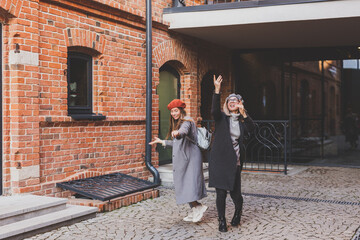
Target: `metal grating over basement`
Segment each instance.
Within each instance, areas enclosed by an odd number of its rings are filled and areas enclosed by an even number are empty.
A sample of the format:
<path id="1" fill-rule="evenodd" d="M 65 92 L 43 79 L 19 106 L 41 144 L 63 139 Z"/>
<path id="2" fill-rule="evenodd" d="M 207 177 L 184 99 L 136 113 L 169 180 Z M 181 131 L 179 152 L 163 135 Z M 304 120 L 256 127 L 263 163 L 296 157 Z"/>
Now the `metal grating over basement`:
<path id="1" fill-rule="evenodd" d="M 93 199 L 104 201 L 141 191 L 159 186 L 151 182 L 133 177 L 125 174 L 119 173 L 110 174 L 99 176 L 76 180 L 58 183 L 55 185 L 58 187 L 75 192 L 80 195 L 86 197 Z"/>

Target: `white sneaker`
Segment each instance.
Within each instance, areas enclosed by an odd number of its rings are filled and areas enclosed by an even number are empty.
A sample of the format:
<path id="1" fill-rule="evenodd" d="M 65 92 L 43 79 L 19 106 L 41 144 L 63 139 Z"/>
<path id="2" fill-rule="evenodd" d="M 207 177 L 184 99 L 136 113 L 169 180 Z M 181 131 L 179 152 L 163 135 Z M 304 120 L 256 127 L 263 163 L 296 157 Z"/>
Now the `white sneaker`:
<path id="1" fill-rule="evenodd" d="M 207 206 L 203 205 L 199 205 L 193 208 L 193 217 L 192 221 L 195 222 L 199 222 L 202 218 L 204 213 L 208 208 Z"/>
<path id="2" fill-rule="evenodd" d="M 191 222 L 193 221 L 193 216 L 194 214 L 193 209 L 191 209 L 192 211 L 188 214 L 189 215 L 182 219 L 184 220 L 182 221 Z"/>

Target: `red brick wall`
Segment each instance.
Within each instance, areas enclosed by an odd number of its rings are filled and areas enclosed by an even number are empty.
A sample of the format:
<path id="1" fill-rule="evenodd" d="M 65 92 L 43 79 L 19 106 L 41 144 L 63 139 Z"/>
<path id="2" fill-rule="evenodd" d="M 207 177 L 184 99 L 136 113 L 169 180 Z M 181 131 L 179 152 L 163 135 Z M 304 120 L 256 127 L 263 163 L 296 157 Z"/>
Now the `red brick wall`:
<path id="1" fill-rule="evenodd" d="M 4 69 L 3 74 L 3 98 L 4 104 L 3 109 L 3 119 L 4 123 L 3 128 L 4 141 L 3 145 L 4 175 L 4 185 L 5 193 L 12 187 L 12 193 L 20 193 L 19 186 L 30 185 L 35 185 L 39 183 L 39 178 L 27 179 L 20 182 L 11 179 L 9 168 L 27 168 L 39 165 L 39 106 L 38 102 L 39 86 L 39 67 L 35 65 L 25 65 L 18 62 L 17 64 L 9 63 L 9 51 L 14 51 L 17 44 L 20 51 L 24 51 L 30 54 L 35 54 L 39 51 L 38 44 L 39 35 L 38 32 L 38 3 L 35 1 L 11 1 L 9 10 L 11 15 L 7 16 L 3 31 L 4 35 L 3 40 Z"/>
<path id="2" fill-rule="evenodd" d="M 145 179 L 151 175 L 144 165 L 145 141 L 145 41 L 145 2 L 100 0 L 79 4 L 75 1 L 44 0 L 40 1 L 23 0 L 17 17 L 7 18 L 4 27 L 3 71 L 4 129 L 3 155 L 4 189 L 5 194 L 30 192 L 40 194 L 66 196 L 71 193 L 55 188 L 56 182 L 63 181 L 88 171 L 98 174 L 104 174 L 118 171 Z M 188 112 L 193 119 L 199 116 L 200 82 L 205 73 L 212 70 L 222 73 L 228 80 L 225 84 L 227 89 L 231 89 L 230 62 L 230 54 L 225 50 L 198 40 L 168 32 L 167 26 L 161 23 L 162 8 L 171 6 L 171 1 L 154 1 L 153 6 L 154 24 L 153 35 L 153 135 L 157 135 L 158 123 L 158 96 L 154 93 L 159 80 L 159 69 L 162 65 L 170 62 L 180 73 L 182 83 L 181 96 L 189 106 Z M 102 114 L 107 117 L 105 121 L 75 121 L 67 114 L 67 52 L 69 47 L 81 47 L 93 55 L 93 112 Z M 38 53 L 39 65 L 19 64 L 10 64 L 9 53 L 14 50 L 17 43 L 20 48 L 20 53 Z M 32 175 L 17 180 L 10 170 L 20 170 L 32 168 Z M 157 166 L 157 154 L 154 148 L 153 155 L 153 164 Z M 12 6 L 18 6 L 15 0 Z"/>
<path id="3" fill-rule="evenodd" d="M 143 178 L 148 176 L 144 162 L 145 141 L 143 135 L 145 128 L 143 121 L 137 122 L 103 121 L 105 122 L 87 122 L 43 123 L 41 129 L 40 152 L 40 163 L 41 183 L 54 183 L 66 179 L 79 172 L 89 170 L 103 174 L 111 172 L 120 172 Z"/>
<path id="4" fill-rule="evenodd" d="M 21 0 L 0 0 L 0 8 L 4 10 L 3 11 L 7 12 L 10 15 L 7 17 L 17 17 L 20 11 L 22 4 L 23 1 Z"/>
<path id="5" fill-rule="evenodd" d="M 10 86 L 10 76 L 9 65 L 5 64 L 9 62 L 9 46 L 8 42 L 9 36 L 9 25 L 3 25 L 2 29 L 3 31 L 3 47 L 2 49 L 3 53 L 2 63 L 3 61 L 2 84 L 2 96 L 3 106 L 2 119 L 3 123 L 2 130 L 3 134 L 2 139 L 3 148 L 2 159 L 3 164 L 2 168 L 3 172 L 3 177 L 2 181 L 3 185 L 3 191 L 5 194 L 9 192 L 11 187 L 10 174 L 10 142 L 11 144 L 10 137 L 10 92 L 9 90 Z"/>

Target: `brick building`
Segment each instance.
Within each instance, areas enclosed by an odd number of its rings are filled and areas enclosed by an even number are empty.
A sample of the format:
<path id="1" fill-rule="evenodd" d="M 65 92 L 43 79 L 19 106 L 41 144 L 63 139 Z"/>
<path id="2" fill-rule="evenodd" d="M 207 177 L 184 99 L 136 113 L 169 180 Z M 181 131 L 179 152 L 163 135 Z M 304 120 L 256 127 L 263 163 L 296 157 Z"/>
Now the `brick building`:
<path id="1" fill-rule="evenodd" d="M 2 68 L 2 117 L 2 165 L 2 195 L 25 193 L 66 197 L 71 193 L 55 187 L 57 182 L 116 172 L 125 173 L 146 180 L 151 175 L 144 163 L 145 145 L 146 50 L 145 1 L 103 0 L 78 1 L 74 0 L 0 0 Z M 212 1 L 192 0 L 186 1 L 186 7 L 173 8 L 173 0 L 152 2 L 153 30 L 153 63 L 153 135 L 165 136 L 168 112 L 165 105 L 176 96 L 186 101 L 188 115 L 194 118 L 210 119 L 210 108 L 212 89 L 212 74 L 220 74 L 224 76 L 223 96 L 235 91 L 244 95 L 248 109 L 258 119 L 285 119 L 289 114 L 289 73 L 296 77 L 291 89 L 294 93 L 293 112 L 297 117 L 306 113 L 311 118 L 322 111 L 328 115 L 323 124 L 330 135 L 340 134 L 341 82 L 339 75 L 327 71 L 323 74 L 326 87 L 322 87 L 319 60 L 341 68 L 341 59 L 360 57 L 352 52 L 331 48 L 340 46 L 359 46 L 359 31 L 352 31 L 346 26 L 355 26 L 359 21 L 359 0 L 334 1 L 312 1 L 284 0 L 284 4 L 276 1 Z M 304 63 L 306 57 L 290 66 L 286 60 L 276 65 L 277 53 L 263 62 L 254 61 L 259 49 L 323 48 L 328 46 L 330 54 L 313 54 L 312 62 Z M 169 152 L 153 148 L 153 163 L 154 167 L 169 161 Z M 295 133 L 300 135 L 309 125 L 299 122 L 294 124 Z M 325 100 L 333 104 L 321 105 L 322 91 L 325 92 Z M 331 51 L 344 53 L 331 57 Z M 335 13 L 332 9 L 344 9 Z M 181 6 L 180 2 L 174 1 L 175 5 Z"/>
<path id="2" fill-rule="evenodd" d="M 144 164 L 145 142 L 145 10 L 145 1 L 99 0 L 84 1 L 66 0 L 1 0 L 2 58 L 2 176 L 3 195 L 25 193 L 67 197 L 70 193 L 55 187 L 56 182 L 116 172 L 122 172 L 145 180 L 151 175 Z M 230 60 L 228 50 L 199 40 L 169 31 L 167 23 L 162 20 L 162 10 L 172 4 L 170 0 L 153 2 L 153 133 L 158 134 L 159 97 L 156 93 L 160 68 L 172 69 L 178 73 L 181 84 L 180 96 L 188 104 L 187 113 L 194 118 L 200 116 L 199 95 L 200 81 L 205 74 L 212 71 L 225 73 L 227 79 L 231 78 L 228 65 Z M 153 151 L 153 165 L 158 166 L 157 152 Z M 231 84 L 228 80 L 226 88 L 231 89 Z"/>

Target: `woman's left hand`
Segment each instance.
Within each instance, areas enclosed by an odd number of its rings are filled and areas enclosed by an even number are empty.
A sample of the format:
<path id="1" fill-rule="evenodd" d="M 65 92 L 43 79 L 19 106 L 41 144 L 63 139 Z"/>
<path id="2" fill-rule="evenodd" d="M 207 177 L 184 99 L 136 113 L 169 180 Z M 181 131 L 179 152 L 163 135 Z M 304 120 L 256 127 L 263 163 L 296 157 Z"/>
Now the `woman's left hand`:
<path id="1" fill-rule="evenodd" d="M 246 111 L 243 104 L 242 103 L 241 101 L 239 104 L 239 106 L 238 104 L 240 114 L 245 118 L 247 117 Z"/>
<path id="2" fill-rule="evenodd" d="M 179 136 L 179 131 L 177 130 L 173 131 L 172 130 L 171 135 L 174 139 L 175 138 Z"/>

